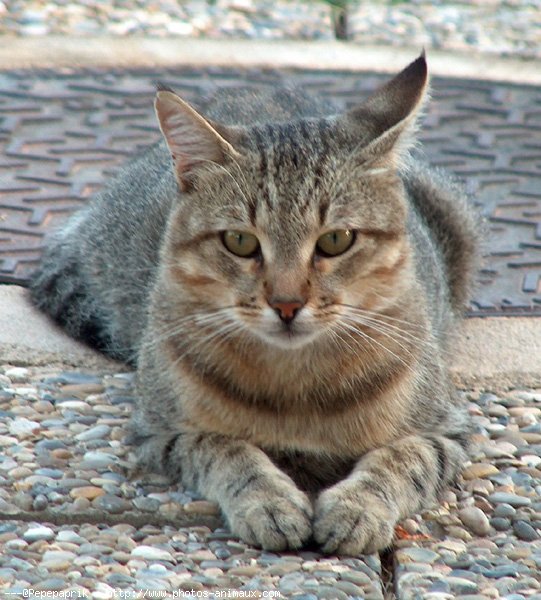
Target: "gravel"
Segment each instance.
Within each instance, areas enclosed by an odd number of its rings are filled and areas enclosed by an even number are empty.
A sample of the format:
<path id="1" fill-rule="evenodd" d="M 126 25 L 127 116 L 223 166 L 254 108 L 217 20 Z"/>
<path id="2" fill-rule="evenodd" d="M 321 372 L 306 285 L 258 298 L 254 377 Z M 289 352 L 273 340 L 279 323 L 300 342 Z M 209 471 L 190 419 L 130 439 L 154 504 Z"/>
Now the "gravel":
<path id="1" fill-rule="evenodd" d="M 449 599 L 457 596 L 473 600 L 484 598 L 541 599 L 541 470 L 526 457 L 541 455 L 537 438 L 532 439 L 529 435 L 541 422 L 541 396 L 538 391 L 515 391 L 503 394 L 470 392 L 464 394 L 476 428 L 474 437 L 477 444 L 472 463 L 465 468 L 457 489 L 447 492 L 442 505 L 418 516 L 419 532 L 425 534 L 425 539 L 397 541 L 395 580 L 398 598 Z M 419 545 L 433 554 L 412 554 L 412 544 Z"/>
<path id="2" fill-rule="evenodd" d="M 0 591 L 16 594 L 27 588 L 44 591 L 75 590 L 94 598 L 113 598 L 111 590 L 212 591 L 227 589 L 279 591 L 286 598 L 383 598 L 383 590 L 394 586 L 399 600 L 465 597 L 541 600 L 541 469 L 533 457 L 541 457 L 541 445 L 534 435 L 541 420 L 541 394 L 537 389 L 500 393 L 463 392 L 475 425 L 476 450 L 456 488 L 446 491 L 440 505 L 404 520 L 402 531 L 383 570 L 378 557 L 325 557 L 312 548 L 296 553 L 275 554 L 251 548 L 225 530 L 216 505 L 153 474 L 135 480 L 129 476 L 133 458 L 123 440 L 133 401 L 133 374 L 58 373 L 42 368 L 23 368 L 6 365 L 0 368 L 0 505 Z"/>
<path id="3" fill-rule="evenodd" d="M 321 40 L 334 38 L 330 6 L 322 1 L 252 0 L 218 0 L 211 2 L 204 0 L 177 1 L 173 0 L 100 0 L 77 3 L 60 0 L 2 0 L 0 4 L 0 33 L 23 36 L 41 36 L 49 34 L 71 35 L 78 37 L 103 35 L 116 36 L 142 35 L 156 37 L 228 38 Z M 479 51 L 516 57 L 532 58 L 541 56 L 541 0 L 514 0 L 502 3 L 491 0 L 473 0 L 469 3 L 449 2 L 434 3 L 423 0 L 404 2 L 366 0 L 352 4 L 349 17 L 349 36 L 353 43 L 434 48 L 463 52 Z"/>

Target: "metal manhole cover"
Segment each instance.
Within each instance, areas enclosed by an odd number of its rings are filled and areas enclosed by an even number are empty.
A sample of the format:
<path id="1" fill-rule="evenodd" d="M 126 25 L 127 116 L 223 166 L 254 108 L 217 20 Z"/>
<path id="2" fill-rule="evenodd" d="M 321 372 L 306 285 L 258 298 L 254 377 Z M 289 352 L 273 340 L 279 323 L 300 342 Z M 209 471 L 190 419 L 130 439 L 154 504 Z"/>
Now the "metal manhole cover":
<path id="1" fill-rule="evenodd" d="M 44 233 L 60 224 L 72 211 L 82 204 L 127 157 L 159 137 L 152 106 L 156 72 L 94 71 L 76 72 L 0 72 L 0 282 L 25 284 L 41 253 Z M 454 171 L 474 194 L 489 222 L 490 233 L 486 246 L 486 261 L 479 274 L 479 288 L 471 302 L 471 314 L 485 315 L 541 314 L 541 88 L 496 83 L 434 78 L 433 95 L 423 130 L 424 151 L 430 161 Z M 158 78 L 177 90 L 184 98 L 196 102 L 213 88 L 223 86 L 274 86 L 283 81 L 309 88 L 351 105 L 372 90 L 384 77 L 372 74 L 331 72 L 207 69 L 187 69 L 162 71 Z"/>

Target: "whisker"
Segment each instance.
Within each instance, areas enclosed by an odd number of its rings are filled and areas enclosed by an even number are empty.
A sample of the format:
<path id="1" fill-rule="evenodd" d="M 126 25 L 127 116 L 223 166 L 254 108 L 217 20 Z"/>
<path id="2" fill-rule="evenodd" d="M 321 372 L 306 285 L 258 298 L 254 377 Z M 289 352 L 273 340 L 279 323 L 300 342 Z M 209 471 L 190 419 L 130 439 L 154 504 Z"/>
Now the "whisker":
<path id="1" fill-rule="evenodd" d="M 386 315 L 380 315 L 371 311 L 366 311 L 371 314 L 363 314 L 362 310 L 352 311 L 353 315 L 349 314 L 350 321 L 354 316 L 359 319 L 359 323 L 378 329 L 382 333 L 391 336 L 395 336 L 407 342 L 414 342 L 417 346 L 428 347 L 449 356 L 451 355 L 450 351 L 445 348 L 435 340 L 434 335 L 429 332 L 426 328 L 420 329 L 421 333 L 425 334 L 423 337 L 394 324 L 381 321 Z M 392 319 L 410 325 L 414 325 L 399 319 Z"/>
<path id="2" fill-rule="evenodd" d="M 364 315 L 368 315 L 380 318 L 407 325 L 412 328 L 418 329 L 424 332 L 427 332 L 427 327 L 413 322 L 408 320 L 392 317 L 388 315 L 367 309 L 345 303 L 337 303 L 337 305 L 345 307 L 353 311 L 356 311 Z"/>
<path id="3" fill-rule="evenodd" d="M 415 374 L 415 370 L 411 365 L 385 345 L 373 337 L 368 335 L 367 333 L 360 330 L 347 323 L 342 322 L 342 325 L 364 338 L 371 341 L 394 357 L 398 361 L 404 366 L 409 369 L 411 369 Z"/>
<path id="4" fill-rule="evenodd" d="M 428 336 L 422 337 L 401 327 L 391 323 L 387 323 L 378 318 L 368 315 L 364 315 L 356 313 L 352 314 L 345 313 L 345 316 L 351 320 L 357 320 L 361 324 L 365 324 L 369 326 L 373 325 L 385 330 L 406 341 L 415 342 L 418 344 L 434 345 L 432 340 Z"/>
<path id="5" fill-rule="evenodd" d="M 344 343 L 348 349 L 354 354 L 354 356 L 358 357 L 360 356 L 357 350 L 349 344 L 341 337 L 338 334 L 332 327 L 329 332 L 333 341 L 336 345 L 340 346 Z M 345 334 L 351 339 L 355 342 L 357 342 L 350 333 L 344 330 L 341 331 Z M 335 323 L 334 326 L 339 325 L 339 323 Z"/>
<path id="6" fill-rule="evenodd" d="M 357 319 L 348 318 L 348 317 L 344 315 L 344 318 L 353 323 L 367 326 L 390 339 L 403 351 L 408 354 L 413 358 L 417 358 L 417 356 L 412 352 L 410 348 L 398 341 L 394 336 L 398 334 L 388 332 L 383 329 L 378 327 L 377 323 L 364 322 Z"/>
<path id="7" fill-rule="evenodd" d="M 221 328 L 214 330 L 208 335 L 203 338 L 198 340 L 198 343 L 188 348 L 174 360 L 173 365 L 174 366 L 178 365 L 187 355 L 201 349 L 209 349 L 213 351 L 228 338 L 231 332 L 239 328 L 238 322 L 230 322 L 224 324 Z M 213 341 L 214 342 L 209 348 L 209 343 Z M 201 354 L 197 351 L 197 355 Z"/>
<path id="8" fill-rule="evenodd" d="M 211 326 L 215 323 L 222 323 L 224 319 L 231 320 L 228 315 L 234 306 L 227 306 L 200 313 L 191 313 L 185 316 L 180 319 L 176 319 L 171 325 L 167 324 L 163 324 L 155 329 L 159 335 L 152 340 L 151 344 L 157 344 L 167 340 L 168 338 L 176 336 L 185 331 L 188 325 L 199 325 L 203 329 Z"/>

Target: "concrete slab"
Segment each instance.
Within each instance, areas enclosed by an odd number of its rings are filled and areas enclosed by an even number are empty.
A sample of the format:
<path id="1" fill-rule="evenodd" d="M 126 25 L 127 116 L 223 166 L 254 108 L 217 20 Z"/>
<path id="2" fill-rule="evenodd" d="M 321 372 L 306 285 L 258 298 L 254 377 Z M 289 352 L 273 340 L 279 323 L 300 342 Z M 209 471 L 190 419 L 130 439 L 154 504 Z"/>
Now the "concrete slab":
<path id="1" fill-rule="evenodd" d="M 541 387 L 541 320 L 534 317 L 515 317 L 509 318 L 495 317 L 493 318 L 473 318 L 465 320 L 462 330 L 458 333 L 452 360 L 452 369 L 458 386 L 466 388 L 507 389 L 521 386 L 534 388 Z"/>
<path id="2" fill-rule="evenodd" d="M 509 389 L 515 387 L 541 387 L 541 320 L 534 317 L 514 318 L 467 318 L 458 334 L 452 352 L 452 369 L 457 385 L 464 388 Z M 122 370 L 123 364 L 107 359 L 83 345 L 73 340 L 29 303 L 26 290 L 18 286 L 0 286 L 0 362 L 18 365 L 49 365 L 62 364 L 89 369 Z"/>
<path id="3" fill-rule="evenodd" d="M 108 371 L 122 370 L 123 365 L 108 359 L 84 345 L 69 338 L 62 330 L 30 304 L 26 290 L 19 286 L 0 286 L 0 362 L 16 365 L 66 365 Z"/>
<path id="4" fill-rule="evenodd" d="M 160 39 L 144 37 L 116 38 L 74 38 L 59 36 L 47 36 L 47 38 L 10 38 L 9 43 L 0 46 L 0 69 L 45 68 L 66 69 L 106 67 L 121 69 L 147 67 L 209 66 L 290 68 L 360 70 L 395 73 L 398 65 L 406 64 L 420 53 L 421 47 L 366 46 L 334 41 L 285 41 L 213 40 L 172 38 Z M 432 75 L 541 85 L 541 70 L 538 60 L 503 59 L 489 55 L 430 50 L 429 58 Z"/>

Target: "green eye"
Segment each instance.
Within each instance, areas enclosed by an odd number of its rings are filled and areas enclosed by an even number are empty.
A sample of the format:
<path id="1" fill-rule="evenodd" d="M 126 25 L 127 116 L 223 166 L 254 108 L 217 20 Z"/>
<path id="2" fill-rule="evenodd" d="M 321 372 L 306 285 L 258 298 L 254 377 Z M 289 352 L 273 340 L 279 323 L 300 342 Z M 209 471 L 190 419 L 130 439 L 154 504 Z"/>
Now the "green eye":
<path id="1" fill-rule="evenodd" d="M 342 254 L 348 250 L 353 244 L 355 237 L 354 231 L 350 230 L 335 230 L 324 234 L 318 238 L 316 245 L 316 252 L 323 256 L 332 257 Z"/>
<path id="2" fill-rule="evenodd" d="M 259 242 L 256 236 L 250 233 L 238 231 L 225 231 L 222 235 L 222 240 L 225 247 L 232 253 L 240 257 L 247 258 L 253 257 L 259 251 Z"/>

